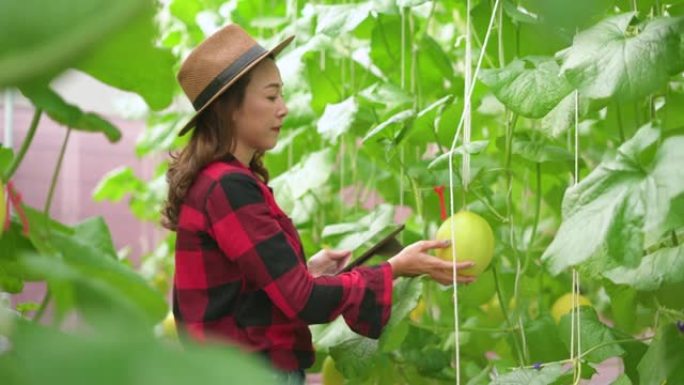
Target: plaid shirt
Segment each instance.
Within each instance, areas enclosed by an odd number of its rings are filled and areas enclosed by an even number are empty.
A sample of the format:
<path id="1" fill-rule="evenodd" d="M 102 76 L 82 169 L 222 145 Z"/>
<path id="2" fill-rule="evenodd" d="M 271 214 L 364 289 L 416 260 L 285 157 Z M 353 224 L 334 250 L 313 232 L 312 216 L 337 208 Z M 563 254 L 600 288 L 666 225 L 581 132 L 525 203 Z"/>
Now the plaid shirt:
<path id="1" fill-rule="evenodd" d="M 180 211 L 177 232 L 173 297 L 173 312 L 181 334 L 199 341 L 218 338 L 252 352 L 262 353 L 276 368 L 283 370 L 305 369 L 312 366 L 315 358 L 309 324 L 327 323 L 342 315 L 352 331 L 377 340 L 390 315 L 393 283 L 391 266 L 387 261 L 375 266 L 358 267 L 349 272 L 331 276 L 313 277 L 308 270 L 301 240 L 292 222 L 276 204 L 270 187 L 238 160 L 234 159 L 213 162 L 202 170 L 187 193 Z"/>

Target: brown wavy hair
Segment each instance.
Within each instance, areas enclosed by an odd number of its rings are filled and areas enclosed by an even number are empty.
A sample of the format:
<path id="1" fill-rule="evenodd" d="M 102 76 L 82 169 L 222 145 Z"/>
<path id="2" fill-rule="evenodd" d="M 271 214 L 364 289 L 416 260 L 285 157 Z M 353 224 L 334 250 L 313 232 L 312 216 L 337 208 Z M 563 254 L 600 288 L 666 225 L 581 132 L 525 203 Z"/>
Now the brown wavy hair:
<path id="1" fill-rule="evenodd" d="M 251 78 L 250 71 L 242 76 L 225 92 L 218 98 L 203 112 L 198 116 L 194 130 L 188 144 L 177 152 L 169 152 L 171 160 L 166 176 L 168 187 L 167 200 L 163 203 L 161 224 L 165 228 L 176 232 L 181 205 L 187 192 L 202 169 L 211 162 L 219 160 L 230 160 L 234 158 L 232 152 L 235 146 L 234 128 L 229 118 L 234 110 L 240 107 L 244 101 L 246 88 Z M 267 184 L 269 180 L 269 174 L 263 163 L 264 151 L 257 151 L 248 167 Z"/>

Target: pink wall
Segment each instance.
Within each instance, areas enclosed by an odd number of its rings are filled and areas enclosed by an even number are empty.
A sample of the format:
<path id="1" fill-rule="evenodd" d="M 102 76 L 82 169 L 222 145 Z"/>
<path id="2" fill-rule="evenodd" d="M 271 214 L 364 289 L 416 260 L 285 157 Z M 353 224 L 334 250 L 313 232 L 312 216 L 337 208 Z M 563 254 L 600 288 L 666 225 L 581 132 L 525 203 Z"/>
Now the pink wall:
<path id="1" fill-rule="evenodd" d="M 136 137 L 145 127 L 144 121 L 131 121 L 109 116 L 110 121 L 119 127 L 123 137 L 116 143 L 111 143 L 101 134 L 72 131 L 52 203 L 51 216 L 67 224 L 74 224 L 90 216 L 102 216 L 109 226 L 116 249 L 131 246 L 130 257 L 137 267 L 141 255 L 151 250 L 164 235 L 163 231 L 148 223 L 144 223 L 135 218 L 128 209 L 127 198 L 118 203 L 92 201 L 91 194 L 103 176 L 109 171 L 120 166 L 129 166 L 133 168 L 137 176 L 147 180 L 152 175 L 154 164 L 154 159 L 138 159 L 134 152 Z M 67 129 L 55 123 L 43 114 L 32 144 L 13 179 L 15 185 L 22 195 L 25 203 L 39 209 L 43 208 L 60 149 Z M 23 141 L 33 114 L 32 107 L 15 106 L 14 111 L 13 147 L 16 152 Z M 29 301 L 40 302 L 44 292 L 44 284 L 27 283 L 23 293 L 13 296 L 13 304 Z M 0 120 L 0 133 L 5 128 Z M 5 113 L 0 106 L 0 116 Z"/>

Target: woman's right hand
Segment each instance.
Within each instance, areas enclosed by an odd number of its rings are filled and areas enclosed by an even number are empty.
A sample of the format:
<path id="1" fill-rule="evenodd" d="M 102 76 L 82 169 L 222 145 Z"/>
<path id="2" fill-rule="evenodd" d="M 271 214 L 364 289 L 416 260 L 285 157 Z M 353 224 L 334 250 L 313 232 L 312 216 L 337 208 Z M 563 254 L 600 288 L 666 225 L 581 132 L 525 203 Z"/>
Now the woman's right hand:
<path id="1" fill-rule="evenodd" d="M 449 285 L 453 284 L 453 262 L 440 259 L 427 253 L 428 250 L 438 248 L 445 248 L 449 246 L 451 242 L 450 240 L 443 241 L 433 240 L 423 240 L 414 243 L 406 247 L 400 252 L 388 260 L 392 267 L 394 277 L 406 276 L 410 277 L 424 274 L 428 274 L 431 278 L 443 285 Z M 457 275 L 457 283 L 472 283 L 477 277 Z M 475 262 L 469 261 L 456 263 L 457 270 L 467 268 L 473 266 Z"/>

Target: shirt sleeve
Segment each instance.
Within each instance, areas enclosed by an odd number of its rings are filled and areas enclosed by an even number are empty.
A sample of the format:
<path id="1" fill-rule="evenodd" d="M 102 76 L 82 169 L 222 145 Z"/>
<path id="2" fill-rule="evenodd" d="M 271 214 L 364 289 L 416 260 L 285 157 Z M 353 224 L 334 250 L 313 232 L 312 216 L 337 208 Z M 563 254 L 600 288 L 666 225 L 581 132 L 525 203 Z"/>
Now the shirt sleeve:
<path id="1" fill-rule="evenodd" d="M 331 276 L 313 277 L 297 254 L 297 245 L 291 244 L 279 222 L 271 213 L 270 208 L 255 177 L 240 173 L 227 173 L 208 192 L 205 206 L 211 234 L 226 257 L 237 264 L 242 271 L 249 287 L 254 290 L 264 290 L 274 305 L 288 317 L 310 324 L 327 323 L 342 315 L 351 329 L 360 334 L 372 338 L 378 338 L 391 313 L 393 279 L 391 266 L 387 261 L 375 266 L 358 267 L 349 272 Z"/>

